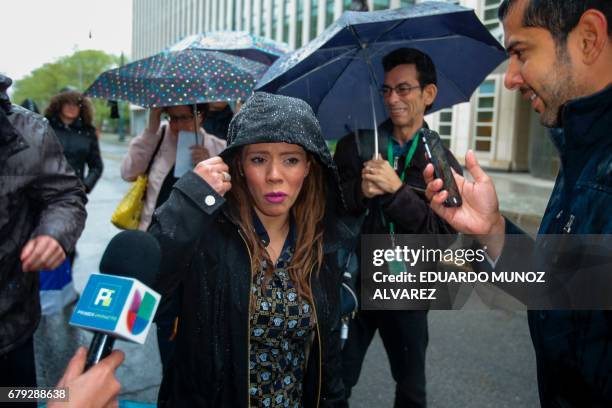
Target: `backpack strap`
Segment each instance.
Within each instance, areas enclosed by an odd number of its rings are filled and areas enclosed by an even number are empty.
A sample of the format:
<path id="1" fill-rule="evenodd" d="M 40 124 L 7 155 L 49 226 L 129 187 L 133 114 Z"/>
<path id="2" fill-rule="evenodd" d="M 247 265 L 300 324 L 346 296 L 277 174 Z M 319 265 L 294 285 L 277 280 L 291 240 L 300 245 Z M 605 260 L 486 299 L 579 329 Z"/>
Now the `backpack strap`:
<path id="1" fill-rule="evenodd" d="M 166 125 L 162 125 L 162 133 L 159 141 L 158 142 L 156 147 L 151 157 L 148 165 L 146 170 L 144 174 L 148 174 L 152 165 L 153 161 L 159 150 L 164 138 L 166 129 Z"/>

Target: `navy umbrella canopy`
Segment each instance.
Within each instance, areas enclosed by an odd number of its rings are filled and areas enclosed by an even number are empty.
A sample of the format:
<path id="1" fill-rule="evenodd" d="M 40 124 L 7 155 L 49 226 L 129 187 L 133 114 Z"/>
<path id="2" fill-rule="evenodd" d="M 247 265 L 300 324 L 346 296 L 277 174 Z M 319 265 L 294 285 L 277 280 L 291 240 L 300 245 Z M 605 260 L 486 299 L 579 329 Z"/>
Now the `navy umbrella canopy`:
<path id="1" fill-rule="evenodd" d="M 256 89 L 300 98 L 310 104 L 320 121 L 324 136 L 329 139 L 338 138 L 356 129 L 372 129 L 388 117 L 382 98 L 378 92 L 383 82 L 382 58 L 393 50 L 406 47 L 419 49 L 429 55 L 436 66 L 438 82 L 438 94 L 431 112 L 469 100 L 476 87 L 507 57 L 504 49 L 482 24 L 471 9 L 446 3 L 428 2 L 404 8 L 371 12 L 346 12 L 322 33 L 303 47 L 278 59 L 258 82 Z M 374 121 L 373 108 L 376 113 Z"/>

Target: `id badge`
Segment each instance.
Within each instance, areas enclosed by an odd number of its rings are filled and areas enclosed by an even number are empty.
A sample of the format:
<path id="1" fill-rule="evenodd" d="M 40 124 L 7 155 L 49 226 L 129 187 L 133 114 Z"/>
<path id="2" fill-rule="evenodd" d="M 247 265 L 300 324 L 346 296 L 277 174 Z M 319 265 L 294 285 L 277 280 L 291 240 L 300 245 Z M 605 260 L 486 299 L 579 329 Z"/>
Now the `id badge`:
<path id="1" fill-rule="evenodd" d="M 398 275 L 402 273 L 407 272 L 406 267 L 404 262 L 396 261 L 390 261 L 392 262 L 388 262 L 388 269 L 390 274 L 394 275 Z"/>

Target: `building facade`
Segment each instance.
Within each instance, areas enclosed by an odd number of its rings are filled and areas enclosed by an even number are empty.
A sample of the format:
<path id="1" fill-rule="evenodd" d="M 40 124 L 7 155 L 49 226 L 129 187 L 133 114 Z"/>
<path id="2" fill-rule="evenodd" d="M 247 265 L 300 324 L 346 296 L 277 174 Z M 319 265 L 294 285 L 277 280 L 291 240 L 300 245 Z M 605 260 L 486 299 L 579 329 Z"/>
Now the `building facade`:
<path id="1" fill-rule="evenodd" d="M 308 0 L 133 0 L 133 17 L 132 60 L 140 59 L 155 54 L 186 36 L 204 31 L 219 30 L 242 30 L 288 43 L 292 49 L 299 48 L 320 33 L 346 10 L 353 9 L 361 3 L 368 6 L 370 11 L 408 6 L 420 0 Z M 458 159 L 462 160 L 468 149 L 473 149 L 483 167 L 502 171 L 528 171 L 537 177 L 554 178 L 559 168 L 559 161 L 555 149 L 546 134 L 547 130 L 539 124 L 538 116 L 517 92 L 506 90 L 503 85 L 504 64 L 484 80 L 469 101 L 427 116 L 427 121 L 433 129 L 437 130 Z M 497 9 L 501 0 L 448 0 L 450 2 L 474 9 L 477 15 L 496 38 L 503 40 L 502 28 L 497 18 Z M 146 124 L 146 111 L 134 107 L 132 119 L 132 128 L 135 133 L 141 132 Z"/>

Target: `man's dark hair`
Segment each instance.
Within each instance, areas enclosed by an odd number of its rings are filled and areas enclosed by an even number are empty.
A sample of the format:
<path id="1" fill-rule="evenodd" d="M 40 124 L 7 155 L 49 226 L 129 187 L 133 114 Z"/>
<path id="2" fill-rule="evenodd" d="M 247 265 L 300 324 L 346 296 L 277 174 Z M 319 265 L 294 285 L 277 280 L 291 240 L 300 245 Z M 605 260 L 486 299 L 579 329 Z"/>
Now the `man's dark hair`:
<path id="1" fill-rule="evenodd" d="M 437 85 L 437 76 L 434 64 L 430 57 L 426 54 L 414 48 L 401 48 L 395 50 L 384 56 L 382 61 L 384 72 L 387 73 L 399 65 L 408 64 L 414 64 L 416 68 L 418 81 L 421 89 L 430 84 Z M 430 109 L 432 105 L 427 105 L 425 112 L 427 113 Z"/>
<path id="2" fill-rule="evenodd" d="M 543 28 L 550 32 L 557 45 L 565 45 L 568 34 L 575 28 L 584 12 L 589 9 L 594 9 L 598 10 L 604 14 L 608 21 L 608 35 L 612 37 L 612 0 L 563 0 L 562 2 L 558 0 L 527 0 L 528 3 L 525 9 L 522 21 L 523 26 Z M 498 16 L 500 21 L 503 21 L 507 16 L 512 8 L 517 5 L 517 0 L 503 0 L 498 9 Z"/>

